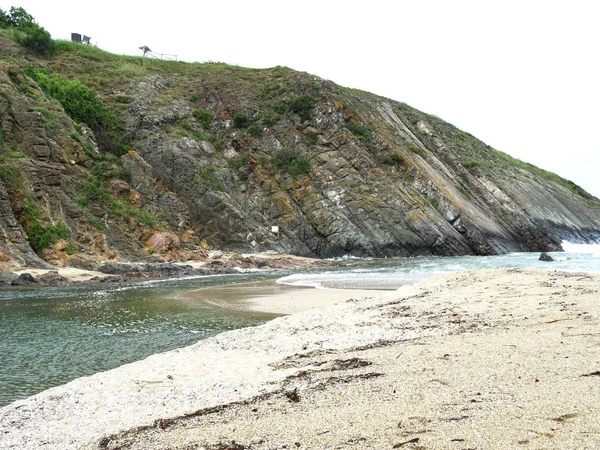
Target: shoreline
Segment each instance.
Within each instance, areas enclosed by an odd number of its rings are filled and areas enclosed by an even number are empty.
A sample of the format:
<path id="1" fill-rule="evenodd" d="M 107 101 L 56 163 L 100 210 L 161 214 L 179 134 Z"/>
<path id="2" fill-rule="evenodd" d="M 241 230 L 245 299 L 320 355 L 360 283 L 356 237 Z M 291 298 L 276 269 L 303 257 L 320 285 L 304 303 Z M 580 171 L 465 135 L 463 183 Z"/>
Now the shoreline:
<path id="1" fill-rule="evenodd" d="M 226 448 L 245 449 L 304 448 L 459 448 L 596 448 L 600 446 L 600 398 L 598 346 L 600 342 L 600 275 L 515 269 L 490 269 L 442 275 L 367 299 L 352 298 L 336 305 L 277 318 L 260 326 L 226 332 L 188 347 L 161 354 L 52 389 L 0 409 L 0 449 L 57 448 L 135 448 L 176 449 L 192 448 L 221 449 Z"/>
<path id="2" fill-rule="evenodd" d="M 113 283 L 187 276 L 198 276 L 222 274 L 233 274 L 247 271 L 268 272 L 276 270 L 300 270 L 315 267 L 337 267 L 339 262 L 299 256 L 271 251 L 249 254 L 241 254 L 230 252 L 214 251 L 211 256 L 183 261 L 126 262 L 109 260 L 98 262 L 81 260 L 78 264 L 86 267 L 76 267 L 72 266 L 44 268 L 16 267 L 0 271 L 0 287 L 7 286 L 37 285 L 42 286 L 62 286 L 79 283 L 95 284 L 100 283 Z"/>
<path id="3" fill-rule="evenodd" d="M 295 286 L 277 283 L 276 280 L 263 280 L 254 282 L 234 283 L 226 285 L 185 291 L 179 294 L 180 298 L 205 302 L 217 307 L 239 311 L 251 311 L 271 314 L 286 315 L 307 311 L 314 309 L 328 307 L 352 298 L 371 298 L 389 292 L 385 290 L 319 288 L 304 286 Z"/>

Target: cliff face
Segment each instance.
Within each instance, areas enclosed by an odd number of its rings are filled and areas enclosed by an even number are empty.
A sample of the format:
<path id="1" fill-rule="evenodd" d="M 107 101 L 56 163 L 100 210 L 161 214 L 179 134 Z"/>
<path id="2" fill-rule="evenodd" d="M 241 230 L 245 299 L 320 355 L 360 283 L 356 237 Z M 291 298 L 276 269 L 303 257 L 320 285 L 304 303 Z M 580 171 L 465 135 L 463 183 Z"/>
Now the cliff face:
<path id="1" fill-rule="evenodd" d="M 253 70 L 214 64 L 170 63 L 111 55 L 94 48 L 61 43 L 50 60 L 34 59 L 0 35 L 0 81 L 0 115 L 2 127 L 0 185 L 1 227 L 0 260 L 7 264 L 63 264 L 102 259 L 185 259 L 201 247 L 242 251 L 275 249 L 292 253 L 324 257 L 345 255 L 372 256 L 486 254 L 560 249 L 561 239 L 600 243 L 600 202 L 572 183 L 496 151 L 461 130 L 406 105 L 284 68 Z M 103 122 L 76 123 L 72 106 L 38 74 L 55 74 L 62 81 L 79 80 L 94 92 L 119 123 L 115 131 Z M 122 142 L 119 150 L 110 140 Z M 280 227 L 277 235 L 271 232 L 273 226 Z"/>

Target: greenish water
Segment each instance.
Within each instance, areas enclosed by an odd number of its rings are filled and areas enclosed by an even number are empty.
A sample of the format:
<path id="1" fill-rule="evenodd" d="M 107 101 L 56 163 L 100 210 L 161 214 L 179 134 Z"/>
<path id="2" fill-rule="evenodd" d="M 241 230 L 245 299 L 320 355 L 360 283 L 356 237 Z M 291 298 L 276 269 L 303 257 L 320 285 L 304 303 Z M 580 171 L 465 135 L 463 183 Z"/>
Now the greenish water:
<path id="1" fill-rule="evenodd" d="M 251 281 L 268 278 L 263 275 L 237 275 L 138 283 L 127 285 L 114 285 L 32 288 L 13 288 L 0 290 L 0 406 L 67 382 L 76 378 L 115 368 L 123 364 L 142 359 L 149 355 L 185 346 L 220 332 L 258 324 L 276 316 L 269 314 L 230 310 L 219 307 L 200 291 L 196 295 L 183 297 L 176 294 L 182 291 L 236 282 Z"/>

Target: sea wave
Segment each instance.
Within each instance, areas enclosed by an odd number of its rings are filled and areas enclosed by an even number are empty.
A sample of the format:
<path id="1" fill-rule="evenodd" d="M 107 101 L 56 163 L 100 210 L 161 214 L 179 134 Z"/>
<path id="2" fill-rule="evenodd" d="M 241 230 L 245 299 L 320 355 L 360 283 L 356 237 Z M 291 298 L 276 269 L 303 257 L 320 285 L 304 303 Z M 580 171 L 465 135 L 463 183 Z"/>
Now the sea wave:
<path id="1" fill-rule="evenodd" d="M 402 286 L 419 280 L 431 275 L 423 273 L 418 274 L 414 273 L 398 272 L 383 273 L 379 272 L 359 273 L 353 271 L 341 273 L 296 274 L 283 277 L 276 280 L 276 283 L 293 286 L 306 287 L 311 287 L 319 289 L 357 289 L 380 290 L 394 290 Z"/>
<path id="2" fill-rule="evenodd" d="M 562 244 L 563 250 L 568 253 L 591 254 L 595 257 L 600 257 L 600 244 L 586 244 L 572 243 L 567 241 L 563 241 Z"/>

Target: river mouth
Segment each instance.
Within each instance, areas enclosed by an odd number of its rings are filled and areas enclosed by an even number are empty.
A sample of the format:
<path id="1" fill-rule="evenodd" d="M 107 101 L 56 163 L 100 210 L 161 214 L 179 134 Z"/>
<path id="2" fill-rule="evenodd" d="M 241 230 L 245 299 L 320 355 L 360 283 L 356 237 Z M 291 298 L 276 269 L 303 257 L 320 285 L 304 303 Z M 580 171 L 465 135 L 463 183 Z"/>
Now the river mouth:
<path id="1" fill-rule="evenodd" d="M 246 275 L 177 280 L 169 280 L 159 283 L 135 283 L 127 285 L 110 285 L 4 289 L 0 293 L 0 407 L 79 377 L 86 376 L 145 358 L 150 355 L 186 346 L 221 332 L 264 323 L 279 315 L 258 312 L 243 308 L 227 307 L 217 300 L 215 286 L 247 281 L 271 279 L 273 284 L 277 275 L 253 275 Z M 182 290 L 210 286 L 204 294 L 201 289 L 196 296 L 184 298 L 178 295 Z"/>
<path id="2" fill-rule="evenodd" d="M 103 371 L 159 353 L 186 346 L 224 331 L 257 325 L 292 311 L 293 303 L 313 301 L 302 294 L 308 291 L 326 291 L 318 288 L 339 288 L 393 290 L 409 282 L 441 273 L 486 268 L 543 268 L 549 270 L 600 272 L 600 251 L 594 245 L 584 253 L 552 253 L 556 261 L 549 263 L 539 261 L 539 254 L 527 253 L 485 257 L 430 257 L 391 259 L 344 259 L 336 261 L 337 268 L 310 270 L 299 273 L 285 272 L 253 273 L 154 280 L 124 284 L 75 285 L 68 287 L 0 288 L 0 407 L 77 378 Z M 283 293 L 288 300 L 287 309 L 274 309 L 272 303 L 265 306 L 265 302 Z M 336 299 L 329 293 L 324 301 L 318 300 L 314 307 L 322 307 L 334 301 L 342 301 L 350 294 L 338 292 Z M 360 291 L 352 291 L 355 297 L 360 297 Z"/>

